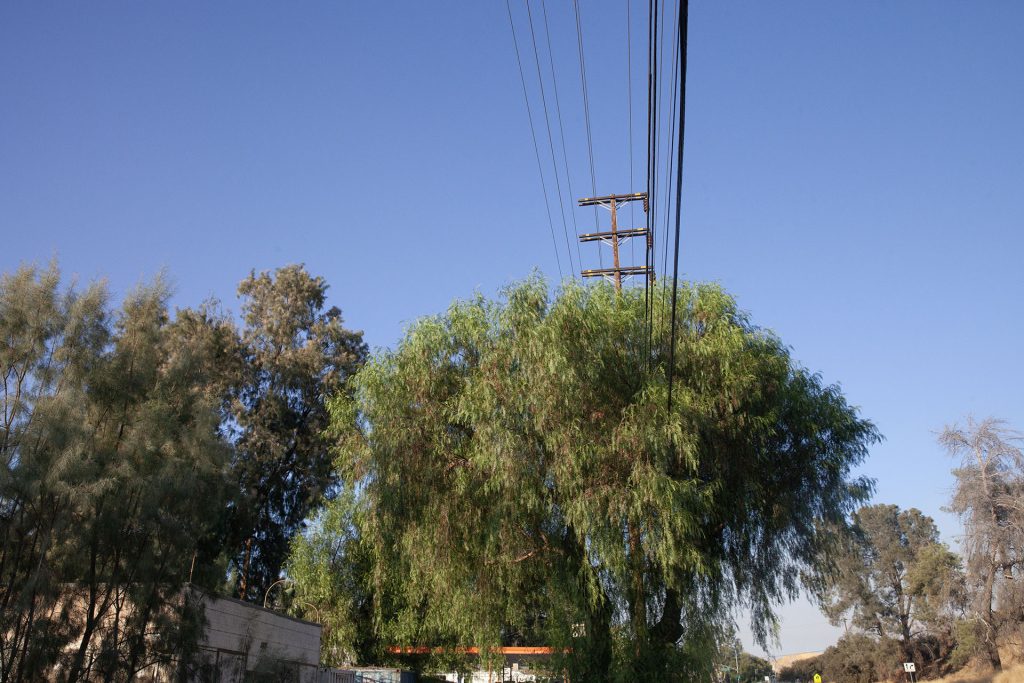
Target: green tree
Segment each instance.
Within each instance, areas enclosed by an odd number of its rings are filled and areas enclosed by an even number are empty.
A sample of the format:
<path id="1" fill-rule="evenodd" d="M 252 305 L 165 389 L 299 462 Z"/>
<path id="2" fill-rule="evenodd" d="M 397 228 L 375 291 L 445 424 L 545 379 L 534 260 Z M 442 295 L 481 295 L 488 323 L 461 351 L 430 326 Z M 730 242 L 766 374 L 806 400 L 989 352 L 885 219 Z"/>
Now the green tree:
<path id="1" fill-rule="evenodd" d="M 868 494 L 869 483 L 850 474 L 878 433 L 845 402 L 840 391 L 797 365 L 777 337 L 752 325 L 730 297 L 713 285 L 680 285 L 673 409 L 667 411 L 668 315 L 662 290 L 654 289 L 653 345 L 648 346 L 645 291 L 566 285 L 554 299 L 536 278 L 508 291 L 506 301 L 457 301 L 445 314 L 415 322 L 395 350 L 378 353 L 354 379 L 355 395 L 340 395 L 331 405 L 340 471 L 348 488 L 364 499 L 368 511 L 358 529 L 360 541 L 370 555 L 377 636 L 394 644 L 483 647 L 541 643 L 571 650 L 551 663 L 580 680 L 697 679 L 710 677 L 717 635 L 735 604 L 747 604 L 762 642 L 774 623 L 773 604 L 796 595 L 802 575 L 816 572 L 830 533 Z"/>
<path id="2" fill-rule="evenodd" d="M 348 379 L 363 361 L 367 351 L 361 333 L 345 329 L 339 308 L 326 306 L 327 283 L 320 277 L 310 276 L 302 266 L 290 265 L 271 272 L 253 273 L 239 285 L 243 324 L 237 340 L 236 376 L 226 378 L 230 399 L 225 425 L 236 447 L 232 470 L 239 488 L 230 513 L 231 566 L 236 577 L 238 596 L 261 602 L 265 592 L 279 576 L 291 539 L 330 492 L 335 483 L 329 444 L 323 433 L 328 425 L 327 396 L 344 395 Z M 219 328 L 219 320 L 207 316 L 207 320 Z"/>
<path id="3" fill-rule="evenodd" d="M 218 433 L 216 398 L 203 379 L 203 350 L 182 343 L 167 315 L 167 287 L 159 280 L 130 294 L 116 313 L 109 311 L 106 288 L 95 284 L 79 294 L 72 289 L 61 292 L 59 273 L 54 265 L 46 271 L 25 267 L 0 279 L 0 372 L 3 376 L 0 493 L 0 680 L 128 680 L 153 663 L 182 657 L 196 638 L 195 623 L 181 618 L 178 607 L 195 555 L 225 503 L 227 446 Z"/>
<path id="4" fill-rule="evenodd" d="M 716 669 L 721 672 L 723 680 L 744 683 L 762 683 L 766 676 L 770 676 L 774 673 L 771 663 L 764 659 L 743 651 L 741 642 L 730 629 L 721 641 L 716 657 Z"/>
<path id="5" fill-rule="evenodd" d="M 840 681 L 844 683 L 870 683 L 883 680 L 902 680 L 904 655 L 899 640 L 888 638 L 880 638 L 861 632 L 850 632 L 841 637 L 836 644 L 827 648 L 823 654 L 814 659 L 814 669 L 822 674 L 824 682 Z M 808 676 L 804 681 L 810 681 L 813 676 Z"/>
<path id="6" fill-rule="evenodd" d="M 963 548 L 966 558 L 967 576 L 971 591 L 971 616 L 974 626 L 974 636 L 993 667 L 998 671 L 1002 666 L 999 648 L 1000 640 L 1024 622 L 1024 526 L 1024 453 L 1020 434 L 1008 428 L 1005 422 L 990 418 L 979 422 L 969 419 L 965 428 L 954 425 L 946 427 L 939 439 L 951 456 L 960 458 L 960 467 L 953 471 L 956 482 L 950 509 L 960 517 L 964 526 Z"/>
<path id="7" fill-rule="evenodd" d="M 368 580 L 370 573 L 370 557 L 360 542 L 358 530 L 362 523 L 361 518 L 365 511 L 351 491 L 345 491 L 319 513 L 307 532 L 294 537 L 285 572 L 292 581 L 295 599 L 290 607 L 305 618 L 316 618 L 322 624 L 321 647 L 321 662 L 331 667 L 349 663 L 371 663 L 385 654 L 372 638 L 373 596 Z"/>
<path id="8" fill-rule="evenodd" d="M 783 683 L 811 683 L 815 674 L 820 674 L 822 670 L 822 655 L 800 659 L 781 669 L 778 674 L 778 680 Z M 856 676 L 851 683 L 870 683 Z"/>
<path id="9" fill-rule="evenodd" d="M 766 676 L 771 676 L 774 672 L 771 664 L 769 661 L 746 652 L 740 652 L 738 659 L 739 667 L 738 674 L 740 683 L 762 683 Z"/>
<path id="10" fill-rule="evenodd" d="M 915 641 L 940 643 L 939 651 L 931 653 L 930 660 L 945 658 L 953 647 L 952 633 L 956 619 L 962 616 L 964 604 L 964 582 L 959 558 L 939 541 L 939 533 L 933 519 L 915 509 L 901 510 L 895 505 L 876 504 L 862 508 L 853 515 L 853 523 L 834 553 L 837 575 L 825 599 L 825 611 L 835 625 L 850 614 L 850 625 L 884 640 L 890 638 L 900 641 L 905 661 L 917 660 Z M 923 640 L 924 635 L 934 636 L 935 641 Z"/>

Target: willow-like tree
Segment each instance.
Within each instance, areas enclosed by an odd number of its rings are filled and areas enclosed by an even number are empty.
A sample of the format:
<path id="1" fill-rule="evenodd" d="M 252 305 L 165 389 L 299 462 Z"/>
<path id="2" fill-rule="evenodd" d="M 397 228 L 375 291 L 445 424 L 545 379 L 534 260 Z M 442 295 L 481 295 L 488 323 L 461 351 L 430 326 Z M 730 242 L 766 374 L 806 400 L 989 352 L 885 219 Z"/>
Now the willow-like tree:
<path id="1" fill-rule="evenodd" d="M 503 301 L 457 301 L 445 314 L 416 321 L 395 349 L 377 354 L 354 379 L 355 396 L 340 396 L 332 405 L 339 470 L 367 508 L 358 535 L 370 558 L 377 641 L 385 645 L 479 646 L 486 660 L 494 645 L 553 645 L 552 668 L 569 671 L 574 680 L 693 680 L 709 677 L 719 634 L 737 605 L 749 607 L 755 634 L 764 642 L 774 626 L 773 606 L 798 594 L 802 575 L 816 572 L 832 525 L 839 524 L 868 495 L 869 482 L 850 475 L 878 435 L 835 388 L 796 364 L 779 338 L 753 325 L 718 286 L 680 284 L 672 409 L 667 404 L 669 318 L 663 286 L 652 290 L 654 332 L 647 332 L 645 291 L 567 285 L 552 298 L 542 280 L 533 279 L 508 290 Z"/>

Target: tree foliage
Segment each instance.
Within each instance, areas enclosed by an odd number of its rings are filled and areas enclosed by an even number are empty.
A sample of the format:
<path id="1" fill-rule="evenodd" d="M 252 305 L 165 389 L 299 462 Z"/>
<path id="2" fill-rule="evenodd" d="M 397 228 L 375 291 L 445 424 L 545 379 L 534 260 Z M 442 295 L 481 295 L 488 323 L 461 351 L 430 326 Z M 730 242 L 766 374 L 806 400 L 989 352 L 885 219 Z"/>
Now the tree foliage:
<path id="1" fill-rule="evenodd" d="M 962 519 L 964 527 L 963 547 L 972 599 L 971 608 L 974 635 L 993 667 L 998 670 L 1002 665 L 999 650 L 1000 640 L 1024 624 L 1024 453 L 1021 449 L 1022 437 L 1001 421 L 990 418 L 979 422 L 969 419 L 965 427 L 949 426 L 941 433 L 940 442 L 951 455 L 960 459 L 960 466 L 953 471 L 956 482 L 950 509 Z"/>
<path id="2" fill-rule="evenodd" d="M 536 278 L 510 289 L 504 301 L 473 300 L 455 303 L 445 314 L 415 322 L 396 349 L 376 354 L 354 380 L 354 395 L 340 395 L 331 405 L 338 466 L 348 488 L 362 498 L 368 512 L 358 525 L 359 544 L 369 555 L 376 635 L 383 641 L 401 645 L 480 646 L 547 644 L 568 653 L 552 662 L 581 680 L 707 678 L 722 626 L 738 603 L 749 607 L 762 642 L 774 623 L 773 604 L 796 595 L 802 574 L 815 573 L 829 534 L 865 497 L 870 484 L 849 474 L 878 433 L 845 402 L 840 391 L 797 365 L 777 337 L 752 325 L 729 296 L 715 286 L 680 284 L 673 410 L 667 411 L 667 296 L 655 288 L 652 336 L 645 325 L 645 291 L 567 285 L 553 298 Z"/>
<path id="3" fill-rule="evenodd" d="M 361 364 L 367 351 L 361 333 L 345 329 L 339 308 L 326 306 L 326 281 L 308 274 L 302 266 L 294 265 L 259 274 L 253 273 L 239 285 L 243 323 L 234 342 L 236 356 L 224 381 L 230 398 L 225 425 L 235 445 L 232 473 L 239 486 L 231 516 L 232 567 L 236 575 L 238 596 L 258 601 L 280 574 L 290 540 L 330 492 L 335 481 L 329 445 L 323 434 L 328 425 L 327 396 L 344 394 L 348 378 Z"/>
<path id="4" fill-rule="evenodd" d="M 197 634 L 176 610 L 182 585 L 189 578 L 192 561 L 225 505 L 227 449 L 218 434 L 217 399 L 203 379 L 203 347 L 189 344 L 167 313 L 167 288 L 160 279 L 129 294 L 118 312 L 109 311 L 108 294 L 102 285 L 61 291 L 57 267 L 42 271 L 27 266 L 0 278 L 0 371 L 3 378 L 0 454 L 0 680 L 128 680 L 151 663 L 182 655 Z"/>
<path id="5" fill-rule="evenodd" d="M 292 609 L 306 618 L 316 618 L 323 627 L 321 637 L 321 662 L 328 666 L 379 661 L 386 654 L 373 638 L 373 594 L 368 583 L 370 560 L 358 534 L 365 511 L 351 491 L 345 491 L 320 512 L 307 532 L 296 536 L 293 541 L 286 571 L 292 583 L 295 599 L 291 601 Z"/>
<path id="6" fill-rule="evenodd" d="M 835 645 L 831 646 L 819 655 L 798 660 L 780 670 L 777 679 L 782 683 L 811 683 L 815 674 L 820 674 L 824 681 L 840 681 L 844 683 L 869 683 L 886 680 L 901 680 L 903 655 L 901 643 L 893 638 L 881 638 L 861 631 L 853 631 L 842 636 Z"/>
<path id="7" fill-rule="evenodd" d="M 762 683 L 766 676 L 772 676 L 774 672 L 771 663 L 764 659 L 743 651 L 741 642 L 734 633 L 726 631 L 722 636 L 716 657 L 716 668 L 719 672 L 720 680 L 724 682 L 749 683 Z"/>
<path id="8" fill-rule="evenodd" d="M 738 679 L 739 683 L 760 683 L 765 680 L 765 676 L 771 676 L 774 672 L 770 662 L 764 659 L 746 652 L 740 652 L 738 660 Z"/>
<path id="9" fill-rule="evenodd" d="M 850 614 L 850 626 L 873 635 L 882 641 L 890 639 L 900 642 L 904 661 L 914 661 L 923 666 L 926 662 L 916 655 L 922 644 L 937 643 L 936 652 L 924 653 L 928 662 L 946 658 L 952 650 L 955 623 L 963 614 L 965 595 L 964 581 L 959 558 L 939 541 L 939 533 L 933 519 L 915 509 L 901 510 L 895 505 L 878 504 L 861 508 L 853 515 L 852 524 L 833 554 L 838 572 L 825 601 L 826 612 L 835 625 Z"/>

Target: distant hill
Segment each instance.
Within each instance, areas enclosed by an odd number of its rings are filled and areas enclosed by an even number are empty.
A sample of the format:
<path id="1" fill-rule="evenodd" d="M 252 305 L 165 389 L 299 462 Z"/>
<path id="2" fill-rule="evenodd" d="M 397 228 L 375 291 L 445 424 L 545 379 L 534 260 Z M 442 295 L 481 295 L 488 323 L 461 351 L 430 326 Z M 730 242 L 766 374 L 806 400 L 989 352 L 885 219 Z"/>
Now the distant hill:
<path id="1" fill-rule="evenodd" d="M 777 674 L 784 668 L 798 661 L 815 657 L 824 653 L 821 651 L 812 651 L 810 652 L 805 652 L 783 655 L 773 659 L 772 663 L 773 669 Z"/>

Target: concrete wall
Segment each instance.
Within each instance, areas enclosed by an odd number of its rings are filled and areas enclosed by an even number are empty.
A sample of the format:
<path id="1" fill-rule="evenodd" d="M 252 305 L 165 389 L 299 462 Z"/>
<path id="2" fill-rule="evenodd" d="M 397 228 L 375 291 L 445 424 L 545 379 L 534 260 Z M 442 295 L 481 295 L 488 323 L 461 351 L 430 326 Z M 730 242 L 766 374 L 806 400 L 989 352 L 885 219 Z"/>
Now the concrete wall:
<path id="1" fill-rule="evenodd" d="M 253 669 L 262 658 L 292 663 L 304 679 L 319 668 L 321 625 L 295 618 L 248 603 L 230 598 L 217 597 L 195 591 L 203 604 L 207 624 L 200 647 L 206 661 L 218 668 L 221 680 L 230 681 L 244 679 L 245 672 Z"/>

